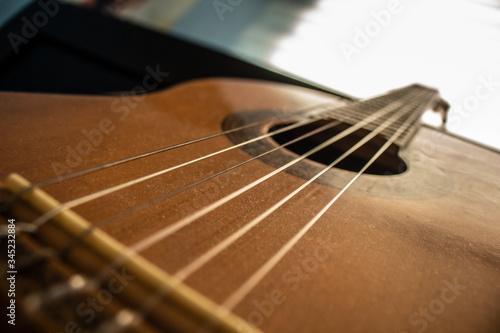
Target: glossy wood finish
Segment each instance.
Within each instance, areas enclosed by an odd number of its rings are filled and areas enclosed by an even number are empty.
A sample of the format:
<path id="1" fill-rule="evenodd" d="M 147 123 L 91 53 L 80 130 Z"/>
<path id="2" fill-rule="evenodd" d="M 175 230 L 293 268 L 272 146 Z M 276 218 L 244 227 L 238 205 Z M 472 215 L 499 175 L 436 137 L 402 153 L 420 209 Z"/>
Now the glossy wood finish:
<path id="1" fill-rule="evenodd" d="M 500 328 L 500 226 L 499 217 L 500 157 L 497 153 L 423 127 L 401 155 L 410 167 L 405 174 L 389 177 L 364 175 L 332 207 L 233 312 L 266 332 L 402 332 L 498 332 Z M 75 171 L 219 131 L 226 116 L 235 112 L 257 110 L 295 110 L 327 101 L 342 102 L 329 96 L 295 87 L 246 81 L 214 79 L 187 83 L 166 91 L 135 98 L 14 94 L 2 93 L 1 179 L 11 172 L 17 172 L 33 182 L 56 176 L 54 169 L 65 165 Z M 330 185 L 312 184 L 207 265 L 186 280 L 186 284 L 218 303 L 222 302 L 320 210 L 354 174 L 336 169 L 336 176 L 328 174 Z M 142 253 L 148 260 L 173 274 L 303 183 L 302 179 L 286 173 L 281 173 Z M 103 227 L 105 231 L 125 245 L 131 245 L 184 216 L 274 170 L 273 166 L 260 161 L 255 161 Z M 248 158 L 244 151 L 236 149 L 73 209 L 94 223 Z M 204 155 L 232 144 L 225 136 L 175 150 L 45 188 L 47 192 L 64 201 Z M 83 133 L 99 127 L 108 132 L 94 146 Z M 68 153 L 79 149 L 88 156 L 67 160 Z M 318 169 L 317 163 L 308 163 L 303 168 Z"/>

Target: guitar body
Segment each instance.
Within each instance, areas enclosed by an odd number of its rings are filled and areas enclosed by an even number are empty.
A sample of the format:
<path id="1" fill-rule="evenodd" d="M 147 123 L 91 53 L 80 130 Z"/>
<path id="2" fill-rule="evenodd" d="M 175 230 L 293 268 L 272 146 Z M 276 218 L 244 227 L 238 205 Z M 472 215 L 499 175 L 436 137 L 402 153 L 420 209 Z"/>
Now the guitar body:
<path id="1" fill-rule="evenodd" d="M 235 314 L 266 332 L 500 332 L 500 154 L 427 127 L 422 127 L 400 154 L 409 169 L 400 175 L 362 175 L 233 310 Z M 132 97 L 102 97 L 1 93 L 0 98 L 2 106 L 0 179 L 15 171 L 33 183 L 221 131 L 224 120 L 232 114 L 257 110 L 286 111 L 298 110 L 322 103 L 341 104 L 347 101 L 321 93 L 284 85 L 238 80 L 215 79 L 190 82 L 162 92 Z M 311 184 L 207 264 L 186 279 L 185 283 L 219 305 L 271 257 L 331 200 L 356 173 L 333 168 L 325 176 L 332 181 Z M 173 274 L 303 184 L 305 180 L 297 174 L 281 172 L 144 251 L 140 254 L 164 271 Z M 276 166 L 257 160 L 105 225 L 101 229 L 123 244 L 129 246 L 274 170 Z M 75 212 L 94 223 L 169 192 L 249 158 L 247 151 L 234 149 L 74 208 Z M 62 202 L 190 160 L 233 145 L 225 135 L 45 187 L 47 193 Z M 301 161 L 302 169 L 320 170 L 317 162 Z"/>

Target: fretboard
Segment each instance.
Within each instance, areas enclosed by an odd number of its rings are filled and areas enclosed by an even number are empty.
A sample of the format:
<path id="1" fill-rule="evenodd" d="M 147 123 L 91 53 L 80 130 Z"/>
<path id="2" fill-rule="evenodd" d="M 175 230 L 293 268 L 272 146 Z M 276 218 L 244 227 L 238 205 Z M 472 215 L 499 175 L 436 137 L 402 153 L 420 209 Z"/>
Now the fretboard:
<path id="1" fill-rule="evenodd" d="M 420 125 L 419 119 L 424 112 L 430 109 L 436 109 L 436 106 L 442 101 L 437 90 L 417 84 L 414 84 L 406 87 L 391 91 L 385 94 L 368 99 L 357 101 L 351 104 L 346 105 L 327 112 L 331 117 L 350 124 L 355 124 L 361 121 L 369 115 L 393 103 L 397 106 L 396 112 L 405 108 L 401 117 L 394 123 L 383 131 L 381 135 L 387 138 L 391 137 L 397 130 L 404 123 L 410 118 L 411 124 L 395 142 L 397 144 L 402 147 L 406 146 Z M 375 121 L 364 126 L 364 128 L 371 131 L 375 129 L 388 118 L 390 114 L 380 118 Z"/>

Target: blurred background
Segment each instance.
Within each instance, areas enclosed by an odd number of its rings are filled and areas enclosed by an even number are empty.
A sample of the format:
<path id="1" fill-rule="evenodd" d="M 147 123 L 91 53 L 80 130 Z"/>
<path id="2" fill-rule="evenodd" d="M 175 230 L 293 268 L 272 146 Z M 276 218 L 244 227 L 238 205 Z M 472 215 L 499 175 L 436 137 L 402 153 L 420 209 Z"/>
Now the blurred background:
<path id="1" fill-rule="evenodd" d="M 500 136 L 497 128 L 500 118 L 500 0 L 261 0 L 117 0 L 113 1 L 73 0 L 69 2 L 79 6 L 96 9 L 119 19 L 162 33 L 178 37 L 231 55 L 257 65 L 274 69 L 359 98 L 365 98 L 416 82 L 437 88 L 451 105 L 448 127 L 449 131 L 489 146 L 500 148 Z M 31 1 L 14 1 L 4 0 L 0 2 L 1 24 Z M 423 121 L 437 125 L 437 119 L 426 113 Z"/>

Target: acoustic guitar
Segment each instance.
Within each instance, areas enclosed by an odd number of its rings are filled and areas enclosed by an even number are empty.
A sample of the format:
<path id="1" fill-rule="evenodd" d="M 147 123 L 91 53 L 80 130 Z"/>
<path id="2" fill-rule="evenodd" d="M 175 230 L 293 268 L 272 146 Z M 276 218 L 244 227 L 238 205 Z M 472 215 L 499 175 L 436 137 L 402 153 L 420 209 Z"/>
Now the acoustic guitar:
<path id="1" fill-rule="evenodd" d="M 1 108 L 0 175 L 2 180 L 2 296 L 7 314 L 0 325 L 10 331 L 91 332 L 488 332 L 500 332 L 500 154 L 431 127 L 420 126 L 420 115 L 431 108 L 444 114 L 448 106 L 435 89 L 416 84 L 364 100 L 354 100 L 283 84 L 233 79 L 206 79 L 185 83 L 158 93 L 109 96 L 84 96 L 8 93 L 0 94 Z"/>

